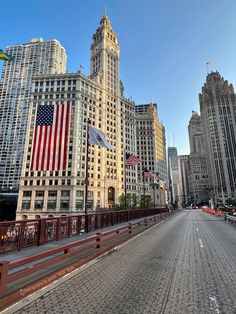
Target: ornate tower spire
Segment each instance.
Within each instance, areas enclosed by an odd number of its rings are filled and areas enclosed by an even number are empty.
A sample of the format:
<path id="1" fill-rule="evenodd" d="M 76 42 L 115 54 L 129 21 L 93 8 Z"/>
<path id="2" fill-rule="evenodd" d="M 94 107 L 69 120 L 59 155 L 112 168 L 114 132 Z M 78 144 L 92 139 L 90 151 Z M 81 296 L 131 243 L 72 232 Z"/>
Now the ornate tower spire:
<path id="1" fill-rule="evenodd" d="M 90 53 L 90 74 L 91 78 L 102 84 L 105 89 L 110 93 L 114 95 L 119 95 L 119 56 L 120 52 L 117 35 L 114 31 L 112 27 L 109 19 L 107 15 L 104 15 L 100 22 L 100 25 L 93 36 L 93 42 L 91 46 Z"/>

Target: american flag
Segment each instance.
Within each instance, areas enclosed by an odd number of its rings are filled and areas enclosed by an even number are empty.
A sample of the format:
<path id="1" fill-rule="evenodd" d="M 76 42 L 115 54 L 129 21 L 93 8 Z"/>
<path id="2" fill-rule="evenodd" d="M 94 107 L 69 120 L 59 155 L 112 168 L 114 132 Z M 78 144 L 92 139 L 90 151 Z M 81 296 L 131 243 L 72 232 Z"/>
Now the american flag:
<path id="1" fill-rule="evenodd" d="M 35 129 L 34 132 L 33 148 L 33 152 L 31 162 L 31 170 L 43 171 L 50 170 L 63 170 L 66 168 L 66 164 L 68 133 L 68 129 L 70 109 L 70 103 L 65 104 L 47 105 L 38 105 Z"/>
<path id="2" fill-rule="evenodd" d="M 125 164 L 126 168 L 128 166 L 134 166 L 140 163 L 141 163 L 141 161 L 139 157 L 132 155 L 128 153 L 125 153 Z"/>
<path id="3" fill-rule="evenodd" d="M 156 178 L 156 175 L 152 172 L 146 168 L 144 168 L 143 172 L 143 176 L 146 178 Z"/>

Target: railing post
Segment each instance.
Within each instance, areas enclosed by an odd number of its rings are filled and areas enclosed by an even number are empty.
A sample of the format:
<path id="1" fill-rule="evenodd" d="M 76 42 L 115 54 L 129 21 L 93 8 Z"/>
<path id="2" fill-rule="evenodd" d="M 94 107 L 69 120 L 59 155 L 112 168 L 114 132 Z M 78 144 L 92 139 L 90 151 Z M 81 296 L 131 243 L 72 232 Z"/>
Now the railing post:
<path id="1" fill-rule="evenodd" d="M 95 234 L 99 237 L 96 238 L 96 248 L 98 248 L 98 250 L 101 246 L 101 233 L 97 233 Z"/>
<path id="2" fill-rule="evenodd" d="M 61 222 L 61 218 L 57 218 L 56 222 L 57 220 L 56 229 L 56 240 L 57 242 L 60 238 L 60 232 Z"/>
<path id="3" fill-rule="evenodd" d="M 18 242 L 17 246 L 19 252 L 23 246 L 24 233 L 25 229 L 26 223 L 25 221 L 22 221 L 20 227 L 20 229 L 18 237 Z"/>
<path id="4" fill-rule="evenodd" d="M 9 266 L 9 262 L 7 261 L 3 261 L 1 262 L 0 263 L 0 270 L 1 268 L 0 275 L 0 295 L 1 295 L 5 292 L 7 284 L 7 279 Z"/>
<path id="5" fill-rule="evenodd" d="M 132 224 L 130 222 L 128 225 L 129 234 L 133 233 L 132 232 Z"/>
<path id="6" fill-rule="evenodd" d="M 45 243 L 46 241 L 46 219 L 40 219 L 39 226 L 39 232 L 38 245 L 41 245 Z"/>
<path id="7" fill-rule="evenodd" d="M 101 214 L 101 228 L 105 227 L 104 226 L 104 214 Z"/>
<path id="8" fill-rule="evenodd" d="M 66 248 L 64 251 L 64 254 L 66 254 L 70 253 L 70 248 Z"/>
<path id="9" fill-rule="evenodd" d="M 85 233 L 88 233 L 89 231 L 89 223 L 88 218 L 89 220 L 88 214 L 85 214 Z"/>
<path id="10" fill-rule="evenodd" d="M 145 220 L 144 223 L 145 221 L 145 226 L 147 226 L 147 219 L 145 219 Z"/>
<path id="11" fill-rule="evenodd" d="M 72 233 L 72 218 L 70 217 L 68 217 L 68 221 L 67 234 L 68 238 L 70 238 Z"/>
<path id="12" fill-rule="evenodd" d="M 98 217 L 97 219 L 98 216 L 97 215 L 99 214 L 95 213 L 94 222 L 94 229 L 97 230 L 98 228 Z"/>
<path id="13" fill-rule="evenodd" d="M 83 216 L 78 216 L 77 219 L 77 235 L 80 235 L 81 231 L 81 217 Z"/>

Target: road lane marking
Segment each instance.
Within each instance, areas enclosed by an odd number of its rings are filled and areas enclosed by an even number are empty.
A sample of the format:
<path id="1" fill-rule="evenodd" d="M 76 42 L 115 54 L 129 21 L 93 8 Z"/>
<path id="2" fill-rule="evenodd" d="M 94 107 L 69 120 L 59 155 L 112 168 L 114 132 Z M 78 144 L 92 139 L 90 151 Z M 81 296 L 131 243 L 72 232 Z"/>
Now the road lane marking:
<path id="1" fill-rule="evenodd" d="M 199 238 L 198 237 L 199 244 L 201 248 L 204 248 L 202 240 Z"/>
<path id="2" fill-rule="evenodd" d="M 196 226 L 196 231 L 199 232 L 198 226 L 197 228 Z"/>
<path id="3" fill-rule="evenodd" d="M 212 296 L 209 297 L 210 301 L 211 301 L 215 304 L 212 305 L 215 307 L 211 308 L 211 310 L 215 310 L 216 313 L 220 313 L 218 305 L 216 299 L 216 297 L 210 297 Z"/>

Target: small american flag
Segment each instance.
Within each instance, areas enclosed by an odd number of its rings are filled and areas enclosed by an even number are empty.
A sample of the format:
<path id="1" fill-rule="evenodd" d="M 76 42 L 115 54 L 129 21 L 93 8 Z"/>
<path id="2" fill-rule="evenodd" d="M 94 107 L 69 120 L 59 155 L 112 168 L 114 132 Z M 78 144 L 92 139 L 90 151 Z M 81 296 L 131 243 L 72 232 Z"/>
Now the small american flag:
<path id="1" fill-rule="evenodd" d="M 143 175 L 145 178 L 156 178 L 156 175 L 152 172 L 146 168 L 144 168 Z"/>
<path id="2" fill-rule="evenodd" d="M 35 129 L 34 131 L 33 152 L 31 162 L 31 170 L 43 171 L 50 170 L 63 170 L 66 168 L 66 164 L 68 133 L 68 129 L 70 109 L 70 105 L 68 102 L 67 104 L 45 105 L 38 105 Z"/>
<path id="3" fill-rule="evenodd" d="M 126 168 L 128 166 L 134 166 L 140 163 L 141 163 L 141 161 L 139 157 L 132 155 L 128 153 L 125 153 L 125 164 Z"/>

